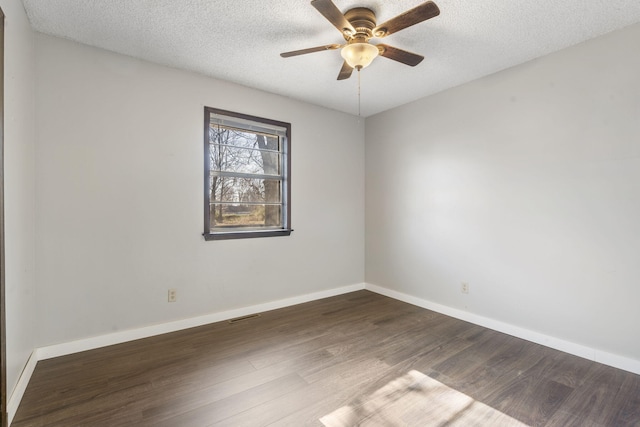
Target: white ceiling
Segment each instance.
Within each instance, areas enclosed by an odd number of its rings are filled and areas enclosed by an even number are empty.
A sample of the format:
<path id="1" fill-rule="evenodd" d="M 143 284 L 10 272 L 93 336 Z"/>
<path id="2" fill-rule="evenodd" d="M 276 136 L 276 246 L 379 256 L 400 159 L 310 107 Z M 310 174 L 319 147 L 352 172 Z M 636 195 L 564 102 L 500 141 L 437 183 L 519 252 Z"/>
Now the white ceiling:
<path id="1" fill-rule="evenodd" d="M 326 51 L 284 59 L 278 55 L 282 52 L 328 44 L 345 42 L 340 33 L 305 0 L 22 0 L 34 30 L 169 66 L 188 70 L 353 114 L 358 114 L 358 80 L 356 71 L 349 80 L 336 81 L 342 62 L 339 51 Z M 425 60 L 414 68 L 380 57 L 361 73 L 361 94 L 362 116 L 368 116 L 524 62 L 640 21 L 640 0 L 435 0 L 441 11 L 439 16 L 384 38 L 384 43 L 426 56 Z M 333 0 L 342 12 L 354 7 L 368 7 L 375 12 L 380 23 L 420 4 L 424 0 Z"/>

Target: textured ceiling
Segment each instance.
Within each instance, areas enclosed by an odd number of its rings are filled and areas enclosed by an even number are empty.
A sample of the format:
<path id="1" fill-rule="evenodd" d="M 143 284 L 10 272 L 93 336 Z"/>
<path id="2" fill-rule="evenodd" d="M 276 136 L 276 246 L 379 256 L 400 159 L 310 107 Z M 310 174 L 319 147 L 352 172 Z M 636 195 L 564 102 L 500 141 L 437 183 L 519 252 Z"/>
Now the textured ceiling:
<path id="1" fill-rule="evenodd" d="M 358 80 L 356 71 L 349 80 L 336 81 L 342 62 L 339 51 L 326 51 L 284 59 L 278 53 L 344 41 L 339 32 L 305 0 L 22 0 L 34 30 L 173 67 L 190 70 L 210 76 L 353 114 L 358 114 Z M 426 56 L 425 61 L 413 68 L 382 57 L 361 72 L 361 109 L 363 116 L 368 116 L 524 62 L 640 21 L 640 0 L 435 0 L 441 11 L 440 16 L 388 36 L 383 43 Z M 375 12 L 380 23 L 420 4 L 423 0 L 333 0 L 342 12 L 354 7 L 368 7 Z"/>

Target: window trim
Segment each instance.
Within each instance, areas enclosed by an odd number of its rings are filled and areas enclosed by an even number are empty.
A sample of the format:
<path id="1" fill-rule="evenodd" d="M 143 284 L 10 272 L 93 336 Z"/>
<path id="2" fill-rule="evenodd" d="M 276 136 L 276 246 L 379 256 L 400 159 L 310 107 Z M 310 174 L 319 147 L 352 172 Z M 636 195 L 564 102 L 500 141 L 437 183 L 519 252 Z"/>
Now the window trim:
<path id="1" fill-rule="evenodd" d="M 205 241 L 282 236 L 289 236 L 293 230 L 291 226 L 291 124 L 289 123 L 205 106 L 204 111 L 204 230 L 203 234 Z M 210 225 L 210 164 L 209 160 L 210 154 L 209 128 L 212 114 L 224 116 L 234 119 L 238 119 L 285 129 L 285 143 L 283 147 L 283 180 L 284 190 L 282 195 L 283 199 L 284 219 L 282 228 L 268 229 L 260 229 L 224 231 L 211 232 Z M 252 130 L 248 125 L 247 130 Z"/>

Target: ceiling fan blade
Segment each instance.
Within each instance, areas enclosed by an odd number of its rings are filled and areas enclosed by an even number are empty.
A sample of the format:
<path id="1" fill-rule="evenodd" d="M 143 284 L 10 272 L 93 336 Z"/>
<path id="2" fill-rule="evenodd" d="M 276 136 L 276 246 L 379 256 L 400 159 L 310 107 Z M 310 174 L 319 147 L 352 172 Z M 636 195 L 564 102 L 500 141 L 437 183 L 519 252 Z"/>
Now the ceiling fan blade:
<path id="1" fill-rule="evenodd" d="M 335 44 L 331 44 L 329 45 L 319 46 L 310 48 L 293 51 L 281 53 L 280 56 L 284 58 L 306 54 L 311 53 L 328 50 L 333 50 L 337 49 L 341 47 L 341 45 Z"/>
<path id="2" fill-rule="evenodd" d="M 353 71 L 353 69 L 345 60 L 337 78 L 337 80 L 341 80 L 348 79 L 351 75 Z"/>
<path id="3" fill-rule="evenodd" d="M 330 0 L 312 0 L 311 5 L 315 8 L 330 22 L 342 33 L 348 32 L 351 36 L 356 33 L 355 29 L 333 2 Z"/>
<path id="4" fill-rule="evenodd" d="M 440 11 L 437 5 L 433 1 L 428 1 L 395 17 L 377 26 L 373 31 L 374 37 L 385 37 L 413 25 L 429 19 L 439 15 Z"/>
<path id="5" fill-rule="evenodd" d="M 377 45 L 381 56 L 397 61 L 410 66 L 415 66 L 419 64 L 424 58 L 423 56 L 412 53 L 407 51 L 383 44 Z"/>

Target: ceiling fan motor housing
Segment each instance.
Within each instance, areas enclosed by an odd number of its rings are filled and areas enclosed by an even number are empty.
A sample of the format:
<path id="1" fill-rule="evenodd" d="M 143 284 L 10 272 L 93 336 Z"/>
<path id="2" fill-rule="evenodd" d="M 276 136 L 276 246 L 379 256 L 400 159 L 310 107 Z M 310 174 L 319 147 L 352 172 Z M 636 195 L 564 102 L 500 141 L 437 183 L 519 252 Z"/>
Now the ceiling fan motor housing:
<path id="1" fill-rule="evenodd" d="M 376 27 L 376 19 L 375 14 L 371 9 L 359 7 L 348 10 L 343 16 L 352 24 L 356 31 L 353 35 L 349 29 L 342 30 L 345 40 L 349 41 L 354 38 L 366 39 L 364 40 L 367 41 L 373 36 L 372 30 Z"/>

